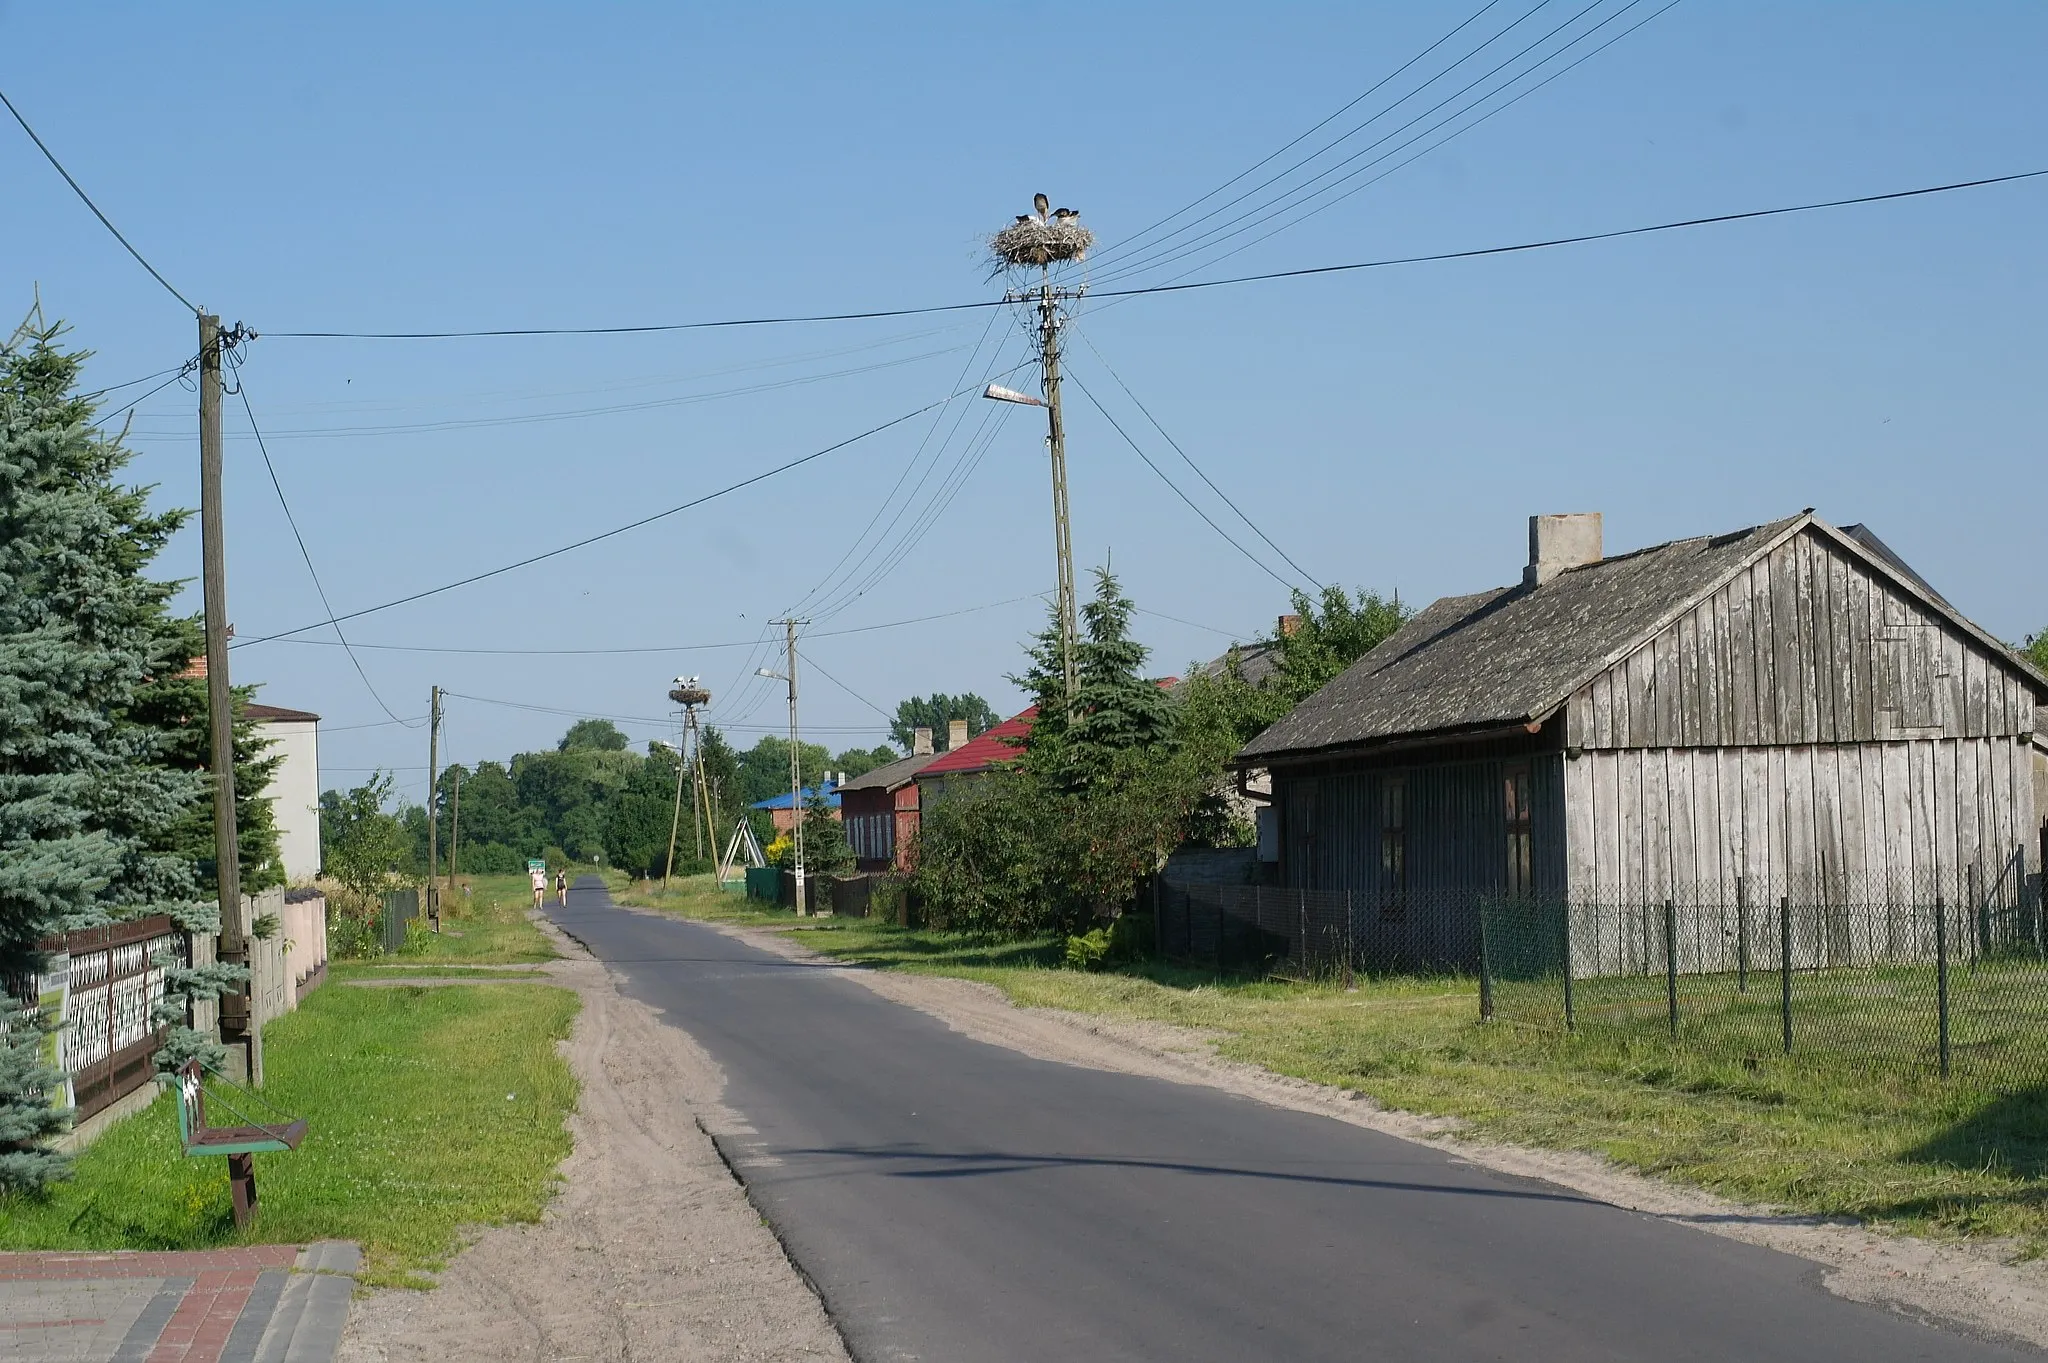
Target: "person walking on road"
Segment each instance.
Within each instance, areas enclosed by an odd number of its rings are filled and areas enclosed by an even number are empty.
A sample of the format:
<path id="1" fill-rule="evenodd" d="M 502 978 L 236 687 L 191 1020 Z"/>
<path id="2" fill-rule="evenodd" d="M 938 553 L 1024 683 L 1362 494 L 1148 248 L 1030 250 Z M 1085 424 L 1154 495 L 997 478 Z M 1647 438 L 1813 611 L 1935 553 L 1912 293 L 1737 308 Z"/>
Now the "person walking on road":
<path id="1" fill-rule="evenodd" d="M 546 886 L 546 873 L 544 867 L 535 867 L 530 870 L 530 883 L 532 892 L 534 909 L 540 909 L 543 905 Z"/>
<path id="2" fill-rule="evenodd" d="M 555 879 L 555 886 L 558 905 L 566 907 L 566 895 L 567 883 L 565 870 L 558 870 Z"/>

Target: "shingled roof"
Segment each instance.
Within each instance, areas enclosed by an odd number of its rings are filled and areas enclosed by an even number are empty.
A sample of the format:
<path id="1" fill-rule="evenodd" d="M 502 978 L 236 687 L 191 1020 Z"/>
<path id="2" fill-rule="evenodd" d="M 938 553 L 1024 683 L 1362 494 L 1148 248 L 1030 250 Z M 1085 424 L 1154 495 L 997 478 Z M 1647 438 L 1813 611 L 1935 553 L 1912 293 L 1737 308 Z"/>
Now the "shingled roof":
<path id="1" fill-rule="evenodd" d="M 901 758 L 849 779 L 839 788 L 841 792 L 852 792 L 870 789 L 894 790 L 911 783 L 922 769 L 935 760 L 936 754 L 926 753 Z"/>
<path id="2" fill-rule="evenodd" d="M 1439 600 L 1243 748 L 1239 757 L 1247 761 L 1366 744 L 1404 736 L 1494 731 L 1541 719 L 1611 660 L 1811 517 L 1802 515 L 1726 535 L 1680 540 L 1568 569 L 1541 586 L 1520 585 Z"/>

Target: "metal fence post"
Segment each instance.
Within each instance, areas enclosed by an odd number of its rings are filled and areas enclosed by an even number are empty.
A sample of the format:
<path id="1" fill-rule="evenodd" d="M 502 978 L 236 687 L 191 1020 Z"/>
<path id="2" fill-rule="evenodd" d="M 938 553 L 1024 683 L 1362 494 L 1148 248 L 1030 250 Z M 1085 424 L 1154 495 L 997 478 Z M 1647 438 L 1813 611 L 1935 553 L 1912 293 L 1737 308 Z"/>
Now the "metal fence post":
<path id="1" fill-rule="evenodd" d="M 1571 922 L 1571 906 L 1568 899 L 1560 903 L 1560 940 L 1562 963 L 1562 978 L 1565 1024 L 1568 1032 L 1575 1031 L 1575 1008 L 1573 974 Z"/>
<path id="2" fill-rule="evenodd" d="M 1487 926 L 1487 904 L 1483 900 L 1478 904 L 1480 960 L 1480 1008 L 1482 1021 L 1489 1022 L 1494 1019 L 1494 996 L 1489 937 Z"/>
<path id="3" fill-rule="evenodd" d="M 1781 896 L 1780 908 L 1781 986 L 1781 1020 L 1783 1052 L 1790 1055 L 1793 1047 L 1792 1002 L 1792 932 L 1789 896 Z"/>
<path id="4" fill-rule="evenodd" d="M 1664 906 L 1664 931 L 1666 959 L 1667 1017 L 1669 1034 L 1675 1038 L 1678 1030 L 1678 994 L 1677 981 L 1675 901 L 1667 896 Z"/>
<path id="5" fill-rule="evenodd" d="M 1937 1006 L 1939 1074 L 1944 1079 L 1949 1078 L 1951 1061 L 1949 993 L 1949 960 L 1945 905 L 1942 897 L 1938 892 L 1935 898 L 1935 932 L 1937 963 Z"/>
<path id="6" fill-rule="evenodd" d="M 1346 913 L 1343 940 L 1343 985 L 1347 992 L 1355 990 L 1354 965 L 1355 909 L 1355 891 L 1347 890 L 1345 894 Z"/>
<path id="7" fill-rule="evenodd" d="M 1737 945 L 1738 993 L 1748 993 L 1749 951 L 1747 924 L 1747 909 L 1746 878 L 1738 876 L 1735 882 L 1737 917 Z"/>
<path id="8" fill-rule="evenodd" d="M 1977 925 L 1977 945 L 1975 959 L 1982 959 L 1992 953 L 1992 929 L 1988 895 L 1983 893 L 1980 885 L 1977 865 L 1973 863 L 1965 871 L 1967 891 L 1970 903 L 1974 906 Z"/>

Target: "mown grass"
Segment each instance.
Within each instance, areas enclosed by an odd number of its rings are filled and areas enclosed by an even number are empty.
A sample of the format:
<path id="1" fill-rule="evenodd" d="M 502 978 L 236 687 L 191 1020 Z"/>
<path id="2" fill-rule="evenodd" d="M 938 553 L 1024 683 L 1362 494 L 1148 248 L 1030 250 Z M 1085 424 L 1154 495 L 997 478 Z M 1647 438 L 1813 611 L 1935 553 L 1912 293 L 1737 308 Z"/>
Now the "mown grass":
<path id="1" fill-rule="evenodd" d="M 364 1283 L 401 1286 L 442 1265 L 459 1246 L 459 1227 L 537 1220 L 556 1183 L 555 1168 L 570 1150 L 565 1122 L 578 1088 L 555 1043 L 566 1035 L 579 1005 L 570 991 L 530 984 L 362 989 L 335 983 L 314 992 L 299 1009 L 266 1028 L 264 1104 L 310 1121 L 309 1134 L 299 1151 L 257 1157 L 260 1217 L 247 1234 L 233 1228 L 224 1158 L 182 1158 L 174 1104 L 167 1096 L 114 1127 L 77 1158 L 73 1178 L 41 1198 L 0 1200 L 0 1248 L 187 1249 L 242 1243 L 353 1239 L 365 1247 Z M 243 1107 L 241 1096 L 223 1089 L 224 1099 Z"/>
<path id="2" fill-rule="evenodd" d="M 2048 1092 L 1996 1096 L 1874 1061 L 1805 1067 L 1796 1058 L 1699 1056 L 1639 1034 L 1565 1036 L 1506 1023 L 1479 1024 L 1476 982 L 1462 979 L 1362 979 L 1358 988 L 1235 979 L 1156 965 L 1095 974 L 1061 969 L 1059 945 L 1050 939 L 1015 941 L 890 926 L 865 920 L 796 919 L 696 881 L 667 896 L 640 891 L 631 900 L 695 917 L 783 925 L 814 948 L 856 964 L 982 980 L 1022 1005 L 1183 1025 L 1213 1033 L 1221 1055 L 1281 1073 L 1364 1093 L 1392 1108 L 1460 1119 L 1478 1136 L 1606 1156 L 1617 1164 L 1755 1202 L 1811 1213 L 1854 1217 L 1921 1234 L 2010 1238 L 2016 1255 L 2032 1257 L 2048 1245 Z"/>
<path id="3" fill-rule="evenodd" d="M 443 894 L 441 933 L 415 934 L 405 955 L 374 958 L 384 963 L 502 963 L 545 962 L 559 955 L 527 915 L 531 905 L 530 887 L 524 875 L 461 876 L 470 893 Z"/>

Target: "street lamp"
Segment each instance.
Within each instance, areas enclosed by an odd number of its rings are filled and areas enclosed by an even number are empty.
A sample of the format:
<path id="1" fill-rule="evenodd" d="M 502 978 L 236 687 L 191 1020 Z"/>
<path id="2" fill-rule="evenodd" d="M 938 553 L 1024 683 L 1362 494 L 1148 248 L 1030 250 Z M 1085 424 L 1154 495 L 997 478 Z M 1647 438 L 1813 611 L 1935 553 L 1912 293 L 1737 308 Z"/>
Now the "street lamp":
<path id="1" fill-rule="evenodd" d="M 789 654 L 789 669 L 785 674 L 764 666 L 756 670 L 756 675 L 765 678 L 783 680 L 787 683 L 789 714 L 789 748 L 791 791 L 791 828 L 795 910 L 797 916 L 807 916 L 807 909 L 803 847 L 803 822 L 801 760 L 798 736 L 798 689 L 793 626 Z"/>

